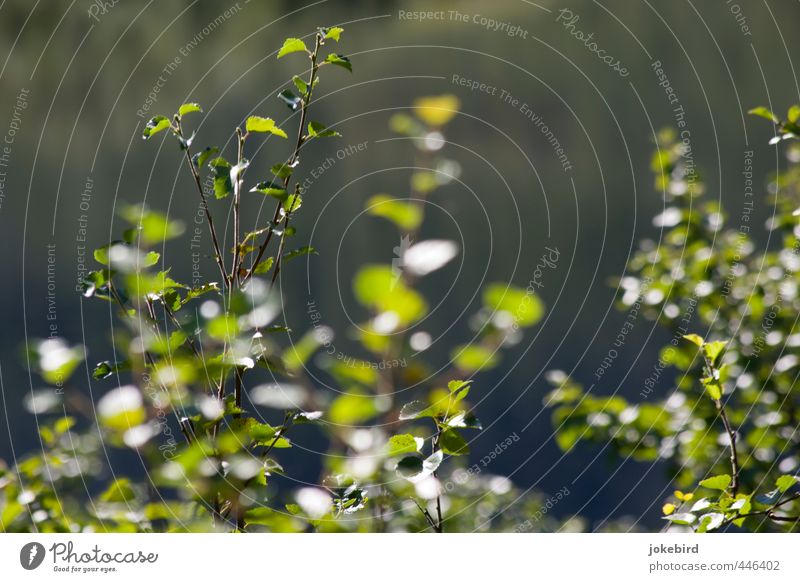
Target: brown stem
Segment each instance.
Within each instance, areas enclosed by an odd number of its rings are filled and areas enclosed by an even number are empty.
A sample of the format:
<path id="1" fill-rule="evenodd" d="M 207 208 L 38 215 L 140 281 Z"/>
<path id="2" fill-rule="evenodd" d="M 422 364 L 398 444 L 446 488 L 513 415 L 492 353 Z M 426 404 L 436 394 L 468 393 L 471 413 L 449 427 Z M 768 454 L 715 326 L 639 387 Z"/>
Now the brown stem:
<path id="1" fill-rule="evenodd" d="M 223 261 L 223 256 L 221 252 L 212 216 L 209 209 L 207 199 L 204 193 L 199 173 L 193 162 L 190 148 L 188 144 L 184 150 L 186 160 L 194 180 L 201 199 L 201 204 L 203 208 L 212 240 L 215 258 L 224 282 L 228 282 L 228 278 Z M 180 121 L 178 121 L 176 132 L 179 137 L 183 137 Z"/>
<path id="2" fill-rule="evenodd" d="M 240 248 L 240 209 L 241 187 L 242 181 L 240 173 L 244 170 L 238 169 L 233 186 L 234 190 L 233 195 L 233 210 L 234 232 L 233 238 L 234 242 L 233 254 L 231 271 L 230 275 L 229 288 L 233 289 L 238 279 L 239 263 L 241 259 Z M 240 168 L 243 161 L 244 144 L 246 135 L 242 134 L 241 128 L 237 127 L 236 131 L 238 144 L 237 153 L 237 168 Z"/>
<path id="3" fill-rule="evenodd" d="M 443 533 L 443 519 L 441 503 L 441 495 L 437 493 L 436 502 L 436 507 L 437 517 L 436 522 L 434 525 L 434 531 L 437 533 Z M 438 423 L 437 424 L 436 433 L 432 439 L 432 454 L 436 454 L 439 450 L 439 441 L 441 433 Z M 438 476 L 437 471 L 433 471 L 433 476 L 435 480 Z M 446 416 L 443 422 L 446 422 Z"/>
<path id="4" fill-rule="evenodd" d="M 236 409 L 241 409 L 242 403 L 242 395 L 243 383 L 242 374 L 238 367 L 234 371 L 235 378 L 234 395 L 234 401 Z M 237 412 L 234 416 L 234 418 L 240 418 L 241 414 Z"/>
<path id="5" fill-rule="evenodd" d="M 715 400 L 716 407 L 719 413 L 730 442 L 731 481 L 731 494 L 735 497 L 739 488 L 739 466 L 736 442 L 737 437 L 736 432 L 732 427 L 727 416 L 724 406 L 720 400 Z"/>
<path id="6" fill-rule="evenodd" d="M 437 526 L 435 521 L 428 510 L 422 507 L 416 499 L 411 498 L 420 511 L 434 530 L 436 530 Z"/>

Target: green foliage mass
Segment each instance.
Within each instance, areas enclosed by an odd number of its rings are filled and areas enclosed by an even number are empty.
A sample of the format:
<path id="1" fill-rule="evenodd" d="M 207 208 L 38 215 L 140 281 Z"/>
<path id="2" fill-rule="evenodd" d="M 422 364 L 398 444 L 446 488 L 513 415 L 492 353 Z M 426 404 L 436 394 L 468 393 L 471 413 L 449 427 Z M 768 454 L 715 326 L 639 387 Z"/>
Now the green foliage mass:
<path id="1" fill-rule="evenodd" d="M 750 112 L 770 120 L 777 126 L 772 144 L 786 143 L 787 168 L 772 177 L 768 189 L 775 212 L 765 227 L 778 244 L 760 248 L 753 234 L 760 228 L 753 221 L 754 192 L 746 192 L 736 213 L 729 218 L 718 202 L 707 197 L 706 188 L 686 146 L 669 129 L 660 133 L 652 164 L 658 190 L 665 193 L 666 206 L 653 223 L 663 228 L 659 244 L 645 239 L 627 266 L 629 275 L 619 282 L 619 310 L 640 312 L 663 328 L 671 337 L 636 398 L 596 395 L 559 371 L 549 374 L 555 388 L 544 401 L 552 410 L 558 445 L 567 452 L 582 442 L 602 444 L 617 454 L 643 462 L 661 462 L 677 489 L 662 507 L 666 527 L 704 532 L 734 527 L 752 531 L 794 531 L 800 519 L 800 488 L 797 477 L 800 443 L 796 375 L 800 361 L 795 353 L 798 343 L 797 314 L 800 309 L 800 227 L 798 223 L 800 200 L 800 148 L 797 144 L 799 107 L 793 106 L 784 122 L 763 106 Z"/>

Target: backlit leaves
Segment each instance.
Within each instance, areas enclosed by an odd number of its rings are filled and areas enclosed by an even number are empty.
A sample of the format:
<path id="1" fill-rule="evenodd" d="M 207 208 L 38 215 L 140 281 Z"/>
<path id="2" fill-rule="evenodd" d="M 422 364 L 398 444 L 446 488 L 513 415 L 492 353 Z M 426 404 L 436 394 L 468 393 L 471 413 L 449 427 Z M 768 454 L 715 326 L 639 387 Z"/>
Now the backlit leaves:
<path id="1" fill-rule="evenodd" d="M 717 475 L 719 476 L 709 477 L 699 482 L 700 486 L 710 489 L 719 490 L 723 491 L 729 487 L 731 482 L 731 475 Z"/>
<path id="2" fill-rule="evenodd" d="M 384 194 L 378 194 L 369 199 L 366 205 L 366 209 L 369 214 L 385 218 L 393 222 L 401 229 L 405 231 L 411 231 L 417 229 L 422 222 L 423 214 L 422 208 L 415 202 L 396 199 Z"/>
<path id="3" fill-rule="evenodd" d="M 266 118 L 258 116 L 249 116 L 246 121 L 246 131 L 254 133 L 269 133 L 283 138 L 287 138 L 287 135 L 284 131 L 277 127 L 274 120 L 270 118 Z"/>
<path id="4" fill-rule="evenodd" d="M 200 105 L 196 103 L 186 103 L 181 105 L 178 111 L 178 115 L 181 117 L 189 113 L 196 112 L 202 112 L 202 109 Z"/>
<path id="5" fill-rule="evenodd" d="M 231 173 L 232 165 L 224 157 L 218 157 L 209 162 L 209 167 L 212 171 L 214 179 L 214 191 L 216 200 L 225 198 L 233 192 L 233 185 L 231 179 Z"/>
<path id="6" fill-rule="evenodd" d="M 171 122 L 167 117 L 161 116 L 155 116 L 147 122 L 142 134 L 144 139 L 147 139 L 157 134 L 166 129 L 171 127 Z"/>
<path id="7" fill-rule="evenodd" d="M 337 137 L 341 135 L 337 132 L 333 130 L 329 129 L 321 123 L 313 121 L 308 124 L 308 133 L 309 137 L 313 138 L 318 137 Z"/>
<path id="8" fill-rule="evenodd" d="M 305 44 L 301 39 L 295 38 L 287 38 L 284 42 L 281 48 L 278 53 L 277 58 L 281 58 L 286 55 L 296 52 L 309 52 Z"/>
<path id="9" fill-rule="evenodd" d="M 339 66 L 344 68 L 351 72 L 352 72 L 352 65 L 349 58 L 343 55 L 332 53 L 326 56 L 325 62 L 331 64 Z"/>
<path id="10" fill-rule="evenodd" d="M 504 313 L 508 315 L 517 326 L 528 327 L 537 323 L 543 317 L 545 309 L 541 300 L 531 291 L 503 283 L 494 283 L 489 285 L 484 289 L 483 296 L 484 305 L 495 312 Z"/>

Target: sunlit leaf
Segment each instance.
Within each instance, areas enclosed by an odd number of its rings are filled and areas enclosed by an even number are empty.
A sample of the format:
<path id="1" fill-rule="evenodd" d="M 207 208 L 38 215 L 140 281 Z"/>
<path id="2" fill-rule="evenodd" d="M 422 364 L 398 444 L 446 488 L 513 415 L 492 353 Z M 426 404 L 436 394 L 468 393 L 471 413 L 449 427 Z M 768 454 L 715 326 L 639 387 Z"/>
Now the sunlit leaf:
<path id="1" fill-rule="evenodd" d="M 352 65 L 348 57 L 336 53 L 332 53 L 326 56 L 325 63 L 333 64 L 344 68 L 351 72 L 352 72 Z"/>
<path id="2" fill-rule="evenodd" d="M 143 138 L 147 139 L 171 126 L 170 120 L 166 117 L 162 116 L 155 116 L 148 121 L 143 131 Z"/>
<path id="3" fill-rule="evenodd" d="M 249 116 L 246 121 L 246 131 L 250 133 L 270 133 L 287 139 L 287 135 L 284 131 L 277 127 L 273 119 L 256 116 Z"/>
<path id="4" fill-rule="evenodd" d="M 303 51 L 308 52 L 308 50 L 305 44 L 301 39 L 295 38 L 287 38 L 284 42 L 281 48 L 278 53 L 277 58 L 281 58 L 286 55 L 291 53 Z"/>
<path id="5" fill-rule="evenodd" d="M 202 112 L 202 109 L 200 105 L 196 103 L 186 103 L 181 105 L 178 111 L 179 116 L 183 116 L 189 113 L 196 112 Z"/>

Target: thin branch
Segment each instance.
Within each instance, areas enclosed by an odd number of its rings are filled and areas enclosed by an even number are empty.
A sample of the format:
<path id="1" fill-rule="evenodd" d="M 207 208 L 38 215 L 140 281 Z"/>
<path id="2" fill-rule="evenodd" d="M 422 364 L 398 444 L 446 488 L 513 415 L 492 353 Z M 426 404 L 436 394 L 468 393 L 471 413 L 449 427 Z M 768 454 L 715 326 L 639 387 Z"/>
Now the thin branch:
<path id="1" fill-rule="evenodd" d="M 242 133 L 241 127 L 236 128 L 238 146 L 237 151 L 237 170 L 233 186 L 234 190 L 233 195 L 233 210 L 234 232 L 233 238 L 234 242 L 232 265 L 230 275 L 229 287 L 232 289 L 239 278 L 238 273 L 241 259 L 240 248 L 240 204 L 242 179 L 241 175 L 243 172 L 242 166 L 244 159 L 243 155 L 244 151 L 244 143 L 247 135 Z"/>
<path id="2" fill-rule="evenodd" d="M 314 50 L 310 56 L 312 64 L 305 98 L 301 100 L 301 113 L 295 148 L 285 165 L 290 168 L 294 166 L 299 158 L 299 154 L 304 142 L 304 131 L 309 107 L 312 101 L 313 90 L 319 68 L 317 61 L 318 52 L 321 44 L 321 38 L 319 32 L 316 37 Z M 274 228 L 270 228 L 264 241 L 260 247 L 252 266 L 243 278 L 243 284 L 251 277 L 260 263 L 273 235 Z M 271 224 L 276 225 L 279 218 L 283 202 L 278 201 Z M 275 272 L 272 277 L 274 281 L 281 266 L 281 253 L 276 258 Z M 292 178 L 291 174 L 284 179 L 284 188 L 287 192 Z M 288 212 L 284 223 L 288 226 Z M 287 235 L 284 231 L 283 238 Z"/>
<path id="3" fill-rule="evenodd" d="M 209 209 L 207 199 L 205 195 L 198 170 L 193 162 L 190 148 L 187 144 L 184 150 L 186 160 L 195 183 L 201 200 L 201 204 L 203 208 L 212 240 L 216 262 L 220 270 L 224 283 L 229 279 L 223 262 L 223 255 L 220 249 L 217 235 L 212 216 Z M 176 121 L 176 132 L 179 137 L 183 137 L 180 121 Z"/>
<path id="4" fill-rule="evenodd" d="M 739 478 L 740 468 L 737 450 L 737 435 L 729 420 L 722 399 L 712 399 L 722 421 L 730 443 L 731 481 L 730 487 L 732 495 L 735 497 L 738 492 L 739 486 Z M 701 348 L 700 352 L 703 358 L 705 366 L 705 372 L 709 378 L 713 379 L 717 377 L 718 371 L 711 360 L 710 361 Z"/>
<path id="5" fill-rule="evenodd" d="M 739 466 L 736 441 L 737 441 L 736 431 L 732 427 L 727 416 L 724 406 L 719 399 L 715 403 L 718 410 L 730 442 L 730 447 L 731 477 L 731 491 L 734 498 L 738 492 L 739 484 Z"/>
<path id="6" fill-rule="evenodd" d="M 428 510 L 422 507 L 416 499 L 412 498 L 412 500 L 426 519 L 431 527 L 438 531 L 436 523 Z"/>

